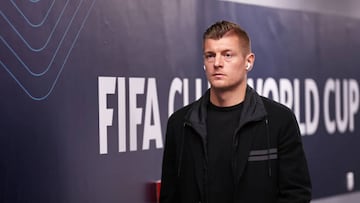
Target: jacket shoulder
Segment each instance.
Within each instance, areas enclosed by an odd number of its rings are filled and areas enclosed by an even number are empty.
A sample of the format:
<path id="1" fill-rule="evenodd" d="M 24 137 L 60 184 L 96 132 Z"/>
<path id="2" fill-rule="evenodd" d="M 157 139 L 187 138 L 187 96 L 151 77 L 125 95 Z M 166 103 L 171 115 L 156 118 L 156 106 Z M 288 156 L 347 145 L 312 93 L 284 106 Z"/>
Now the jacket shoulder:
<path id="1" fill-rule="evenodd" d="M 285 117 L 289 118 L 293 118 L 295 117 L 293 112 L 291 109 L 284 105 L 271 99 L 261 96 L 260 96 L 263 102 L 268 115 L 269 116 L 271 117 L 272 116 L 284 118 Z"/>
<path id="2" fill-rule="evenodd" d="M 171 115 L 168 120 L 168 124 L 171 124 L 179 122 L 183 122 L 185 118 L 188 113 L 192 108 L 195 102 L 198 102 L 196 101 L 194 102 L 189 104 L 177 110 L 173 113 Z"/>

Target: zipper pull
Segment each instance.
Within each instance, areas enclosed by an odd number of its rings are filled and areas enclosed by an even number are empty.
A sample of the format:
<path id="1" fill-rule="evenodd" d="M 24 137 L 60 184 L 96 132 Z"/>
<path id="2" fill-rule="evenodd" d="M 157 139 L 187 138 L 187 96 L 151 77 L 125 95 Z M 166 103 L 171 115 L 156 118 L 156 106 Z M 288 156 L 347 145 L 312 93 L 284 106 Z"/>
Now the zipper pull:
<path id="1" fill-rule="evenodd" d="M 189 126 L 191 126 L 191 123 L 186 121 L 183 123 L 183 125 L 184 127 Z"/>

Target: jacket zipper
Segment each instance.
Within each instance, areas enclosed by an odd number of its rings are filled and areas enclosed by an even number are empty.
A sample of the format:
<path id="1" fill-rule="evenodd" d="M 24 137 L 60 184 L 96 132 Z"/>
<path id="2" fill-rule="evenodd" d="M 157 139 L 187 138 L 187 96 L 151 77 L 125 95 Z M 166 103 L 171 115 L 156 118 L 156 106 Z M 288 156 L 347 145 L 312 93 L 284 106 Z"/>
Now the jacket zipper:
<path id="1" fill-rule="evenodd" d="M 203 167 L 204 173 L 204 180 L 203 184 L 204 193 L 206 194 L 202 194 L 202 201 L 199 202 L 202 203 L 200 202 L 206 203 L 207 201 L 207 196 L 208 192 L 207 189 L 207 185 L 208 167 L 207 169 L 208 164 L 208 160 L 206 146 L 206 141 L 205 141 L 201 138 L 203 148 L 204 158 L 204 169 Z M 192 128 L 192 124 L 190 122 L 186 121 L 184 123 L 184 128 L 180 152 L 180 158 L 179 156 L 180 162 L 178 168 L 178 176 L 180 176 L 181 166 L 183 153 L 184 143 L 184 138 L 186 125 L 187 126 Z M 196 130 L 192 129 L 197 133 Z"/>
<path id="2" fill-rule="evenodd" d="M 186 126 L 191 126 L 191 123 L 187 122 L 184 122 L 183 124 L 184 130 L 183 128 L 183 133 L 181 138 L 180 149 L 179 160 L 177 172 L 178 177 L 180 176 L 181 172 L 182 159 L 183 153 L 184 143 Z"/>

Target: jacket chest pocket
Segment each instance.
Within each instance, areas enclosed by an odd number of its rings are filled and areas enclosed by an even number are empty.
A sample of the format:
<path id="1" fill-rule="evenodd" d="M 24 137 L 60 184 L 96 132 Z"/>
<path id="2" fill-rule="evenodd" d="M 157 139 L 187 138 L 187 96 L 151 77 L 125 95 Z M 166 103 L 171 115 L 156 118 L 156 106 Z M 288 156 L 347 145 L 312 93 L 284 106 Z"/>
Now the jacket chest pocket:
<path id="1" fill-rule="evenodd" d="M 276 135 L 271 135 L 268 124 L 265 119 L 252 125 L 243 131 L 244 134 L 239 136 L 251 137 L 251 141 L 250 145 L 248 149 L 246 158 L 246 162 L 245 173 L 248 173 L 250 179 L 253 175 L 254 180 L 261 177 L 267 178 L 265 177 L 276 175 L 277 171 L 278 150 L 277 145 Z"/>

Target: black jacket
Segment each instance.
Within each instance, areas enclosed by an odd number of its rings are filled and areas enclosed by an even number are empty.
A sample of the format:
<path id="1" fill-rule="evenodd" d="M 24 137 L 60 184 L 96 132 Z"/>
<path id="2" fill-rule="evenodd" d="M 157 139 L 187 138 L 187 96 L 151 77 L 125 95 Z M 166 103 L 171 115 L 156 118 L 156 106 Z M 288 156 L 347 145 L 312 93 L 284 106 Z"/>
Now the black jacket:
<path id="1" fill-rule="evenodd" d="M 234 202 L 249 203 L 303 203 L 310 202 L 311 196 L 311 184 L 306 161 L 301 141 L 301 137 L 295 116 L 287 107 L 266 98 L 259 96 L 252 88 L 247 87 L 243 108 L 233 142 L 233 154 L 232 163 L 234 182 Z M 207 180 L 206 123 L 207 105 L 209 101 L 209 90 L 199 100 L 175 112 L 168 121 L 163 161 L 160 203 L 180 203 L 207 202 Z"/>

